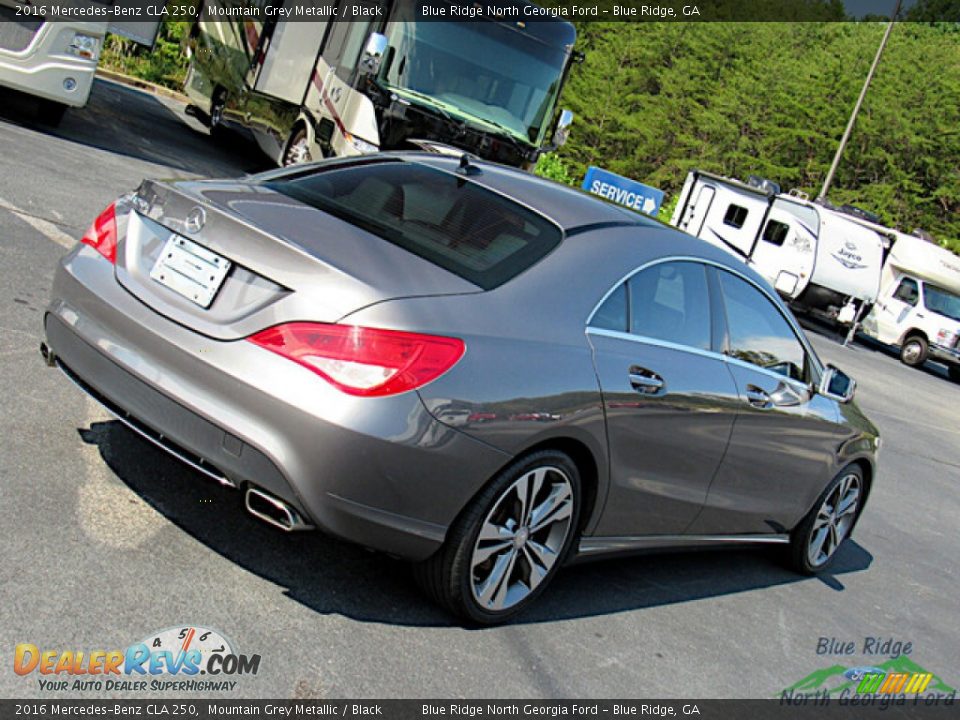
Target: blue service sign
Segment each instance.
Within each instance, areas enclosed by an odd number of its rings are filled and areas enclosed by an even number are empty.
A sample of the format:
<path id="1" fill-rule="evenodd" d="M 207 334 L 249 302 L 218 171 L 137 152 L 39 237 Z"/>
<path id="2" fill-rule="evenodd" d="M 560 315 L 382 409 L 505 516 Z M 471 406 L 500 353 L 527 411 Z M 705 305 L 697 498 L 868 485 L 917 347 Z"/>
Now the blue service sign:
<path id="1" fill-rule="evenodd" d="M 663 191 L 646 185 L 595 166 L 591 166 L 587 172 L 582 187 L 589 192 L 629 208 L 656 217 L 664 196 Z"/>

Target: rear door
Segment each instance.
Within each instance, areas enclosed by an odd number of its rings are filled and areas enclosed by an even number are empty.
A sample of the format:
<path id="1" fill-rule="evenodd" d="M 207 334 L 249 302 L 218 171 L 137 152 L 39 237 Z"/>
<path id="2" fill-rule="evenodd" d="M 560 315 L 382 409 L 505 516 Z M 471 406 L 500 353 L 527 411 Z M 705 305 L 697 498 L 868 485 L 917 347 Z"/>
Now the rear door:
<path id="1" fill-rule="evenodd" d="M 736 386 L 720 355 L 713 352 L 714 339 L 706 267 L 692 261 L 667 261 L 647 267 L 613 290 L 594 315 L 587 330 L 602 391 L 607 422 L 611 480 L 606 506 L 596 534 L 606 536 L 681 534 L 702 508 L 711 479 L 726 449 L 738 404 Z"/>
<path id="2" fill-rule="evenodd" d="M 739 397 L 739 410 L 727 450 L 708 495 L 707 506 L 690 531 L 698 533 L 763 533 L 784 532 L 792 528 L 806 512 L 835 472 L 835 451 L 849 434 L 841 424 L 837 404 L 811 391 L 815 362 L 792 324 L 764 289 L 731 272 L 715 270 L 726 319 L 725 348 L 728 369 L 735 381 Z"/>

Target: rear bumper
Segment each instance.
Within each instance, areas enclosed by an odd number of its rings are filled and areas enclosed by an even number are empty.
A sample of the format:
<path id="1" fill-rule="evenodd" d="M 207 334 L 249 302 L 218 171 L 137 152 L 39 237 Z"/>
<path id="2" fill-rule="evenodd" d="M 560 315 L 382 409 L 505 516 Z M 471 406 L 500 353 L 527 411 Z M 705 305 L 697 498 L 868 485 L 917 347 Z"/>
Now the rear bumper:
<path id="1" fill-rule="evenodd" d="M 55 277 L 52 302 L 45 318 L 46 341 L 62 367 L 84 388 L 114 413 L 173 443 L 168 449 L 234 487 L 259 486 L 289 503 L 320 529 L 359 544 L 414 560 L 426 558 L 440 546 L 450 523 L 487 479 L 510 458 L 506 455 L 432 419 L 416 393 L 381 399 L 352 398 L 341 394 L 312 373 L 243 341 L 216 342 L 168 321 L 139 302 L 116 282 L 111 265 L 83 245 L 66 256 Z"/>
<path id="2" fill-rule="evenodd" d="M 32 95 L 74 107 L 82 107 L 87 103 L 93 82 L 95 66 L 84 62 L 73 63 L 65 60 L 53 60 L 34 65 L 28 63 L 14 62 L 0 54 L 0 85 Z M 66 90 L 63 83 L 71 79 L 76 83 L 72 90 Z"/>
<path id="3" fill-rule="evenodd" d="M 0 50 L 0 85 L 70 106 L 81 107 L 87 103 L 98 61 L 68 55 L 65 50 L 77 32 L 97 38 L 102 43 L 106 23 L 82 23 L 46 22 L 37 32 L 26 48 L 20 51 Z M 63 84 L 70 78 L 75 84 L 72 90 L 67 90 Z"/>

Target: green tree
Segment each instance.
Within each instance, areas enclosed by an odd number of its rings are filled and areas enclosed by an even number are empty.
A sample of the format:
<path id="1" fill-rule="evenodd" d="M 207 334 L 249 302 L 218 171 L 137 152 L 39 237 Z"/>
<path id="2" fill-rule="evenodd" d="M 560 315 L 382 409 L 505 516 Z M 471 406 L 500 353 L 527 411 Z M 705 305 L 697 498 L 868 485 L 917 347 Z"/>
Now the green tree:
<path id="1" fill-rule="evenodd" d="M 740 178 L 756 173 L 815 196 L 824 178 L 886 24 L 879 22 L 835 22 L 823 23 L 581 23 L 578 45 L 588 56 L 574 71 L 562 99 L 577 115 L 569 143 L 557 153 L 564 167 L 578 180 L 592 163 L 676 194 L 690 169 L 698 168 Z M 830 199 L 837 203 L 854 203 L 878 214 L 884 222 L 908 231 L 920 226 L 960 250 L 960 49 L 955 26 L 947 24 L 898 23 L 863 108 L 831 190 Z"/>

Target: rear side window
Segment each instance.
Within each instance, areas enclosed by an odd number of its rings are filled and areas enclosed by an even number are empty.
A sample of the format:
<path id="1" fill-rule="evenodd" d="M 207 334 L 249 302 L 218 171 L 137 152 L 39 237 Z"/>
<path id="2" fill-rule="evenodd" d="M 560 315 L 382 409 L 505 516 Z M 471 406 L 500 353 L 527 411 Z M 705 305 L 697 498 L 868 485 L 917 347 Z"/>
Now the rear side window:
<path id="1" fill-rule="evenodd" d="M 305 174 L 299 173 L 266 181 L 266 187 L 333 215 L 380 237 L 487 290 L 497 287 L 535 264 L 559 244 L 562 238 L 561 230 L 541 215 L 505 197 L 484 188 L 460 176 L 415 163 L 400 161 L 380 161 L 330 167 Z"/>
<path id="2" fill-rule="evenodd" d="M 711 345 L 710 304 L 705 268 L 699 264 L 691 262 L 665 262 L 643 270 L 629 280 L 630 312 L 630 333 L 638 335 L 658 339 L 686 346 L 709 350 Z"/>
<path id="3" fill-rule="evenodd" d="M 773 303 L 757 289 L 726 271 L 719 271 L 720 283 L 726 308 L 729 346 L 727 352 L 730 356 L 799 381 L 805 380 L 806 356 L 804 348 L 791 327 Z"/>
<path id="4" fill-rule="evenodd" d="M 603 303 L 594 315 L 590 323 L 592 327 L 621 332 L 626 332 L 628 328 L 628 310 L 626 285 L 625 283 L 618 286 Z"/>
<path id="5" fill-rule="evenodd" d="M 630 333 L 641 337 L 665 341 L 680 345 L 707 350 L 711 349 L 711 327 L 709 297 L 705 267 L 696 263 L 685 261 L 662 263 L 641 271 L 615 289 L 597 310 L 590 323 L 591 327 Z"/>

